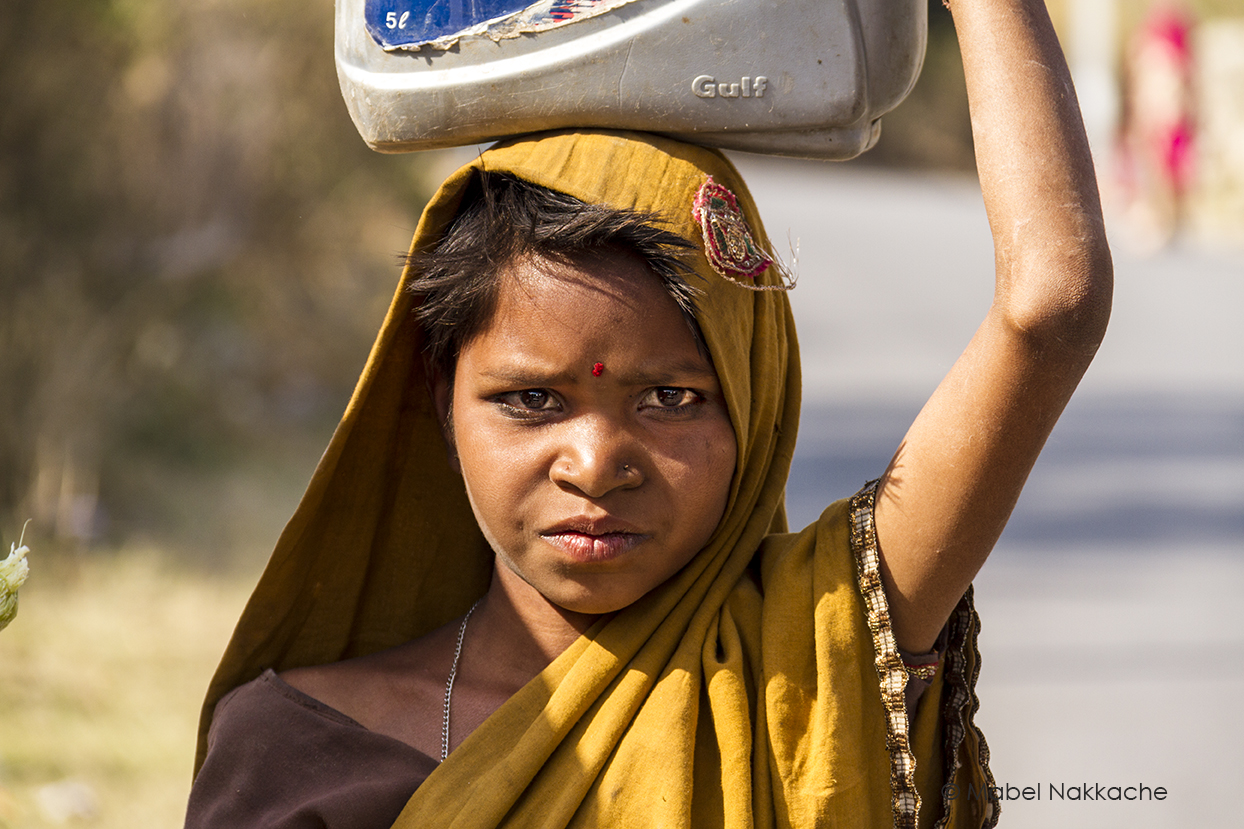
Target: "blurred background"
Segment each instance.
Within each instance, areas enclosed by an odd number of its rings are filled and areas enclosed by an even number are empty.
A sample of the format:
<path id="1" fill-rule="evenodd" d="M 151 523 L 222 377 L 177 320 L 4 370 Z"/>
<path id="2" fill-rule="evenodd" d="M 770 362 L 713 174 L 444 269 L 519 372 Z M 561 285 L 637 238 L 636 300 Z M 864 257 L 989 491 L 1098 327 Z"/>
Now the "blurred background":
<path id="1" fill-rule="evenodd" d="M 365 148 L 342 106 L 333 65 L 331 0 L 5 0 L 0 22 L 0 542 L 15 542 L 27 518 L 33 569 L 16 622 L 0 634 L 0 827 L 178 825 L 185 805 L 199 700 L 247 593 L 335 427 L 387 306 L 423 203 L 444 174 L 473 149 L 386 157 Z M 1237 321 L 1244 299 L 1244 0 L 1156 3 L 1139 0 L 1051 0 L 1049 5 L 1073 68 L 1107 206 L 1119 285 L 1111 334 L 1036 471 L 1011 526 L 976 586 L 985 622 L 982 714 L 1000 783 L 1167 786 L 1165 803 L 1016 803 L 1003 808 L 1006 826 L 1175 826 L 1233 821 L 1226 797 L 1244 773 L 1233 745 L 1244 733 L 1238 705 L 1244 674 L 1231 656 L 1244 634 L 1244 327 Z M 990 300 L 993 252 L 974 174 L 965 94 L 950 15 L 932 0 L 927 66 L 912 96 L 885 120 L 881 144 L 857 161 L 833 165 L 736 155 L 776 242 L 797 265 L 807 403 L 788 501 L 797 524 L 881 472 L 911 418 L 971 335 Z"/>

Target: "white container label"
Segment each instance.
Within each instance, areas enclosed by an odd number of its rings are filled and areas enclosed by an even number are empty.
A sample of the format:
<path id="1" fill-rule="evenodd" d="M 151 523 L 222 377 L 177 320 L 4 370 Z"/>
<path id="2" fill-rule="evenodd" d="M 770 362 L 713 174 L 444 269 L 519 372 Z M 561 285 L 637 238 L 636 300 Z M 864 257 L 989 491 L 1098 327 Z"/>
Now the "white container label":
<path id="1" fill-rule="evenodd" d="M 448 50 L 465 37 L 483 37 L 495 41 L 559 27 L 591 18 L 636 0 L 543 0 L 533 3 L 528 0 L 365 0 L 364 15 L 366 28 L 374 40 L 386 51 L 431 49 Z"/>

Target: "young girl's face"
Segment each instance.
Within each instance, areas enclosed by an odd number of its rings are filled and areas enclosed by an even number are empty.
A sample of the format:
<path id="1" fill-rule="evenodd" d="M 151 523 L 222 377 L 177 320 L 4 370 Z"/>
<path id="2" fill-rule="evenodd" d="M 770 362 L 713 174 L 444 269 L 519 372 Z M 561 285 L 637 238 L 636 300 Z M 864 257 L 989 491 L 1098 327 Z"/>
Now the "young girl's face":
<path id="1" fill-rule="evenodd" d="M 458 359 L 452 394 L 452 437 L 474 514 L 500 562 L 554 605 L 579 613 L 604 613 L 624 608 L 673 575 L 705 545 L 724 513 L 736 461 L 736 442 L 715 369 L 699 348 L 678 306 L 639 257 L 619 251 L 570 265 L 532 257 L 512 264 L 502 272 L 496 314 L 482 332 L 463 347 Z"/>

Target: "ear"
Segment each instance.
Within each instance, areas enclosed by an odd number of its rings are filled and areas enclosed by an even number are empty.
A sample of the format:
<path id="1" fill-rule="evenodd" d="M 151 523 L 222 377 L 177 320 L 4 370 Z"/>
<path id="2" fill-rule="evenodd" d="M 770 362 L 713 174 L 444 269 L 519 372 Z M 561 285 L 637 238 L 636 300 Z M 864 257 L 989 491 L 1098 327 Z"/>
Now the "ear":
<path id="1" fill-rule="evenodd" d="M 450 465 L 455 472 L 462 474 L 455 443 L 452 418 L 453 412 L 452 402 L 453 394 L 453 386 L 449 378 L 443 372 L 428 366 L 427 373 L 432 401 L 445 445 Z"/>

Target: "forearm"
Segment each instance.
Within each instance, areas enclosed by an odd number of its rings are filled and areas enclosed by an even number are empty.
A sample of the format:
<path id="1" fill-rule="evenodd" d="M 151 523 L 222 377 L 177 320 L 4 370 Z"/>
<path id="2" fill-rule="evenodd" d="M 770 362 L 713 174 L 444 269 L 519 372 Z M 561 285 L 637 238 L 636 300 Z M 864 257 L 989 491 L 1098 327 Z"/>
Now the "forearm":
<path id="1" fill-rule="evenodd" d="M 952 0 L 952 11 L 961 46 L 980 183 L 994 239 L 997 268 L 995 312 L 1019 330 L 1092 353 L 1103 334 L 1108 316 L 1112 271 L 1093 163 L 1070 75 L 1043 0 Z"/>
<path id="2" fill-rule="evenodd" d="M 997 274 L 994 304 L 972 341 L 913 423 L 881 483 L 876 515 L 884 577 L 899 645 L 916 652 L 927 648 L 999 538 L 1039 452 L 1100 343 L 1109 316 L 1112 270 L 1091 158 L 1066 65 L 1042 0 L 952 0 L 967 80 L 980 181 L 995 244 Z"/>

